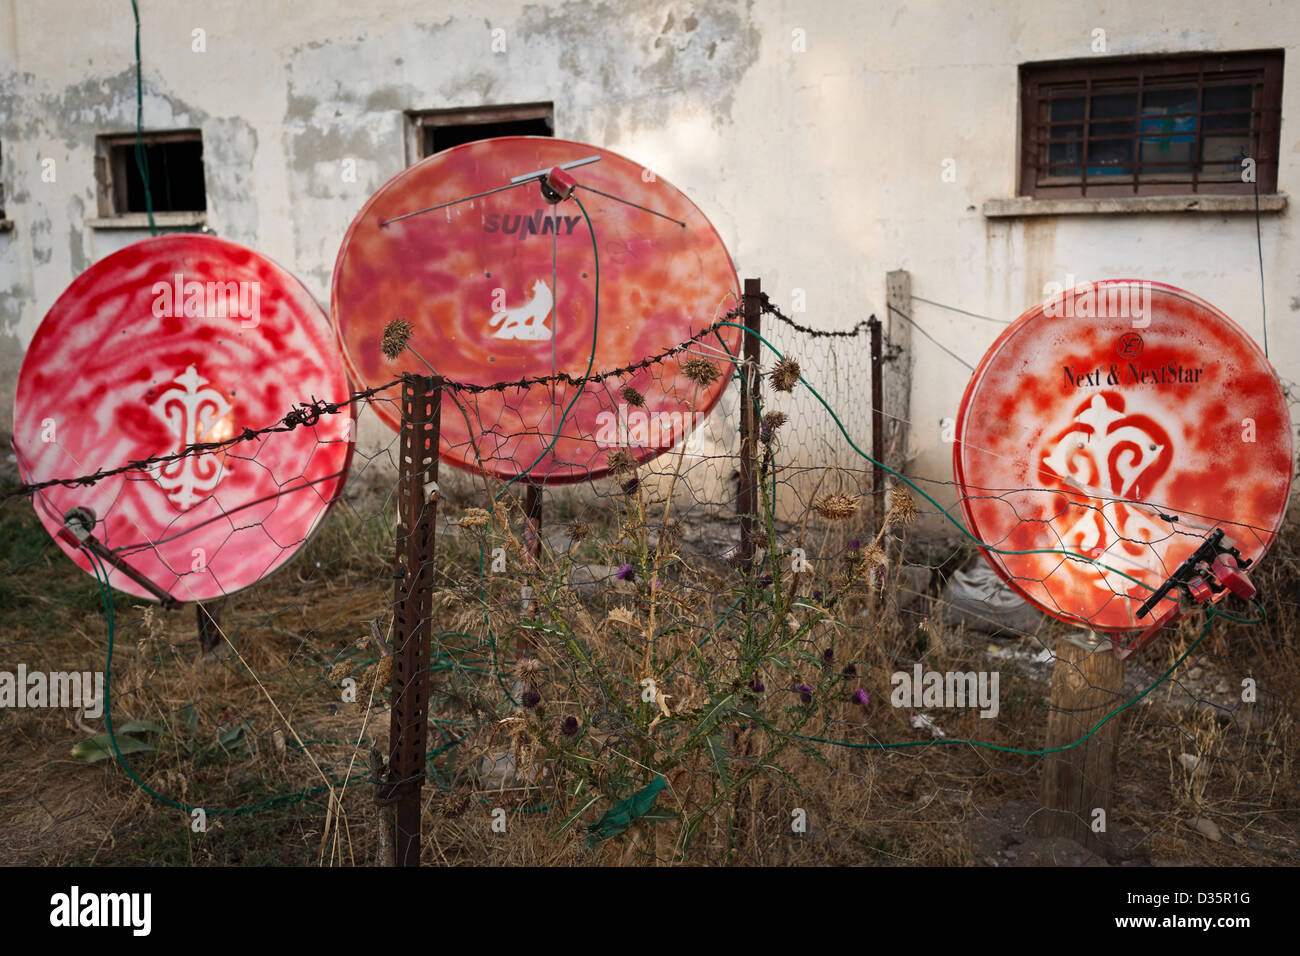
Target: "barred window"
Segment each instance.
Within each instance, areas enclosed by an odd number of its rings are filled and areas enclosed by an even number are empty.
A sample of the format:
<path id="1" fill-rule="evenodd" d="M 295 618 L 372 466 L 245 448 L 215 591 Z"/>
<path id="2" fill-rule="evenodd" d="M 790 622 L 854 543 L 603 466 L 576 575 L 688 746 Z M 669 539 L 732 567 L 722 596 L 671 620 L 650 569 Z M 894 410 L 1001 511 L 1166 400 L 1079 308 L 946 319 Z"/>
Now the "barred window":
<path id="1" fill-rule="evenodd" d="M 1202 55 L 1091 60 L 1021 65 L 1020 78 L 1022 117 L 1020 195 L 1048 198 L 1189 194 L 1243 194 L 1276 192 L 1283 58 L 1282 50 Z M 1242 174 L 1253 168 L 1254 181 Z"/>

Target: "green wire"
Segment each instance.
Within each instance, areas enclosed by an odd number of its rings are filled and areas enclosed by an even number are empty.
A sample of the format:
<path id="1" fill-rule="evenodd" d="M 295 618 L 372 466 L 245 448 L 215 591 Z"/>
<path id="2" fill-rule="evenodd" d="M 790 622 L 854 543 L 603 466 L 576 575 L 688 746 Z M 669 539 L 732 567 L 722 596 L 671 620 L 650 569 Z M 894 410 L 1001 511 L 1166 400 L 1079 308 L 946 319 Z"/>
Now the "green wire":
<path id="1" fill-rule="evenodd" d="M 137 102 L 137 122 L 135 156 L 137 167 L 141 177 L 145 197 L 146 209 L 151 236 L 158 236 L 154 216 L 147 156 L 142 137 L 142 114 L 143 106 L 140 34 L 140 21 L 137 0 L 131 0 L 135 24 L 135 42 Z"/>

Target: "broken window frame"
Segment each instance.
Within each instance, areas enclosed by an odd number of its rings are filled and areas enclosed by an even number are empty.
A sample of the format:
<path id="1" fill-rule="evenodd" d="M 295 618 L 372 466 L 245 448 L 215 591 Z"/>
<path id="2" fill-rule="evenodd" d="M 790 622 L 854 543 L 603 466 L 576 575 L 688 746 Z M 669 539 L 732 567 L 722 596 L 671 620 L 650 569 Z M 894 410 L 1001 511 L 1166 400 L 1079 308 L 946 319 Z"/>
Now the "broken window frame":
<path id="1" fill-rule="evenodd" d="M 133 131 L 128 133 L 99 134 L 95 138 L 95 171 L 98 213 L 103 220 L 132 218 L 146 214 L 146 209 L 128 209 L 128 165 L 136 162 L 137 133 Z M 202 152 L 203 141 L 200 129 L 180 129 L 174 130 L 145 131 L 138 137 L 145 147 L 176 142 L 197 142 L 200 147 L 199 171 L 201 176 L 200 187 L 204 200 L 204 209 L 173 210 L 159 209 L 157 205 L 159 171 L 150 167 L 150 190 L 155 202 L 154 212 L 156 216 L 202 219 L 207 213 L 207 193 Z"/>
<path id="2" fill-rule="evenodd" d="M 542 119 L 548 122 L 553 137 L 555 128 L 554 103 L 549 101 L 507 105 L 407 111 L 407 154 L 408 166 L 440 151 L 432 149 L 435 130 L 439 127 L 489 125 Z"/>

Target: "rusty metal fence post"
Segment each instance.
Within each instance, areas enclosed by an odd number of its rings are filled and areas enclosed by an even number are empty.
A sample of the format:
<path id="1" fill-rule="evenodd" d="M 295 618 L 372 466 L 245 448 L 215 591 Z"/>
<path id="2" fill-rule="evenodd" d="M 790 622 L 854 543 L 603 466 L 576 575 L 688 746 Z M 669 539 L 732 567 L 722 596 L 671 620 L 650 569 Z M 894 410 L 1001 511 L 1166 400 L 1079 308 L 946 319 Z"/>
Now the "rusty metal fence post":
<path id="1" fill-rule="evenodd" d="M 529 481 L 524 485 L 524 504 L 525 521 L 523 531 L 525 558 L 529 574 L 536 572 L 540 566 L 542 549 L 543 488 Z M 517 659 L 524 660 L 535 652 L 536 648 L 529 631 L 523 630 L 520 634 L 516 652 Z M 532 586 L 524 585 L 521 595 L 521 610 L 526 617 L 536 613 L 537 607 Z"/>
<path id="2" fill-rule="evenodd" d="M 867 323 L 870 333 L 872 436 L 873 477 L 872 484 L 875 529 L 882 527 L 884 511 L 884 476 L 881 464 L 884 456 L 884 440 L 883 407 L 884 403 L 883 374 L 882 323 L 873 314 Z"/>
<path id="3" fill-rule="evenodd" d="M 420 796 L 426 766 L 432 565 L 435 549 L 435 526 L 438 495 L 437 484 L 442 378 L 407 375 L 402 386 L 398 503 L 399 521 L 396 538 L 395 615 L 393 633 L 392 697 L 387 785 L 381 789 L 380 803 L 395 803 L 394 863 L 398 866 L 418 866 L 420 861 Z"/>
<path id="4" fill-rule="evenodd" d="M 757 412 L 761 384 L 760 362 L 761 280 L 746 278 L 742 303 L 745 331 L 743 335 L 740 402 L 740 476 L 737 508 L 740 530 L 739 556 L 744 572 L 749 573 L 755 551 L 754 534 L 759 512 L 756 464 L 759 426 Z"/>
<path id="5" fill-rule="evenodd" d="M 212 654 L 219 648 L 222 638 L 220 623 L 221 612 L 226 599 L 222 598 L 204 603 L 196 602 L 197 633 L 201 654 Z"/>

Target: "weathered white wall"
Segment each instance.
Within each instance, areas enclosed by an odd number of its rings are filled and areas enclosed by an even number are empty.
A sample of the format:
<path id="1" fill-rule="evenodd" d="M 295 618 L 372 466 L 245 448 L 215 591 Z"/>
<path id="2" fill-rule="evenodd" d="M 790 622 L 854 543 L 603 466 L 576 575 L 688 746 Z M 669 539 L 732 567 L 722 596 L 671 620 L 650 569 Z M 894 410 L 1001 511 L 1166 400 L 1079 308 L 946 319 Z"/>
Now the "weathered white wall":
<path id="1" fill-rule="evenodd" d="M 1279 190 L 1295 188 L 1300 150 L 1291 111 L 1297 108 L 1300 4 L 1249 0 L 1219 5 L 1158 0 L 1120 5 L 1089 0 L 915 0 L 904 2 L 566 2 L 317 0 L 309 4 L 219 0 L 199 4 L 141 0 L 146 128 L 203 128 L 211 229 L 269 255 L 299 275 L 324 304 L 338 243 L 363 200 L 404 165 L 402 110 L 554 100 L 557 135 L 607 146 L 649 165 L 692 197 L 717 226 L 744 275 L 759 275 L 778 304 L 789 308 L 796 287 L 806 293 L 805 322 L 840 329 L 884 308 L 884 275 L 890 268 L 910 270 L 915 294 L 1008 320 L 1041 299 L 1045 282 L 1130 275 L 1170 282 L 1209 299 L 1259 336 L 1259 283 L 1254 216 L 1187 214 L 988 220 L 981 205 L 1015 193 L 1018 63 L 1092 55 L 1093 29 L 1105 29 L 1109 54 L 1287 48 Z M 128 0 L 8 0 L 0 6 L 0 132 L 9 232 L 0 234 L 0 418 L 7 427 L 18 362 L 41 317 L 72 278 L 94 260 L 145 233 L 93 230 L 85 222 L 95 215 L 94 135 L 135 129 L 133 27 Z M 954 413 L 969 372 L 916 335 L 912 403 L 914 472 L 945 479 L 952 473 L 939 422 Z M 1300 279 L 1291 210 L 1262 220 L 1270 351 L 1284 379 L 1300 379 Z M 973 365 L 1000 328 L 917 302 L 913 317 Z M 43 158 L 56 160 L 57 182 L 41 182 Z M 206 30 L 206 53 L 191 52 L 193 29 Z M 492 29 L 505 29 L 506 52 L 491 52 Z M 943 159 L 956 160 L 956 182 L 941 181 Z M 343 160 L 356 160 L 357 182 L 343 181 Z M 865 443 L 860 407 L 849 416 Z"/>

